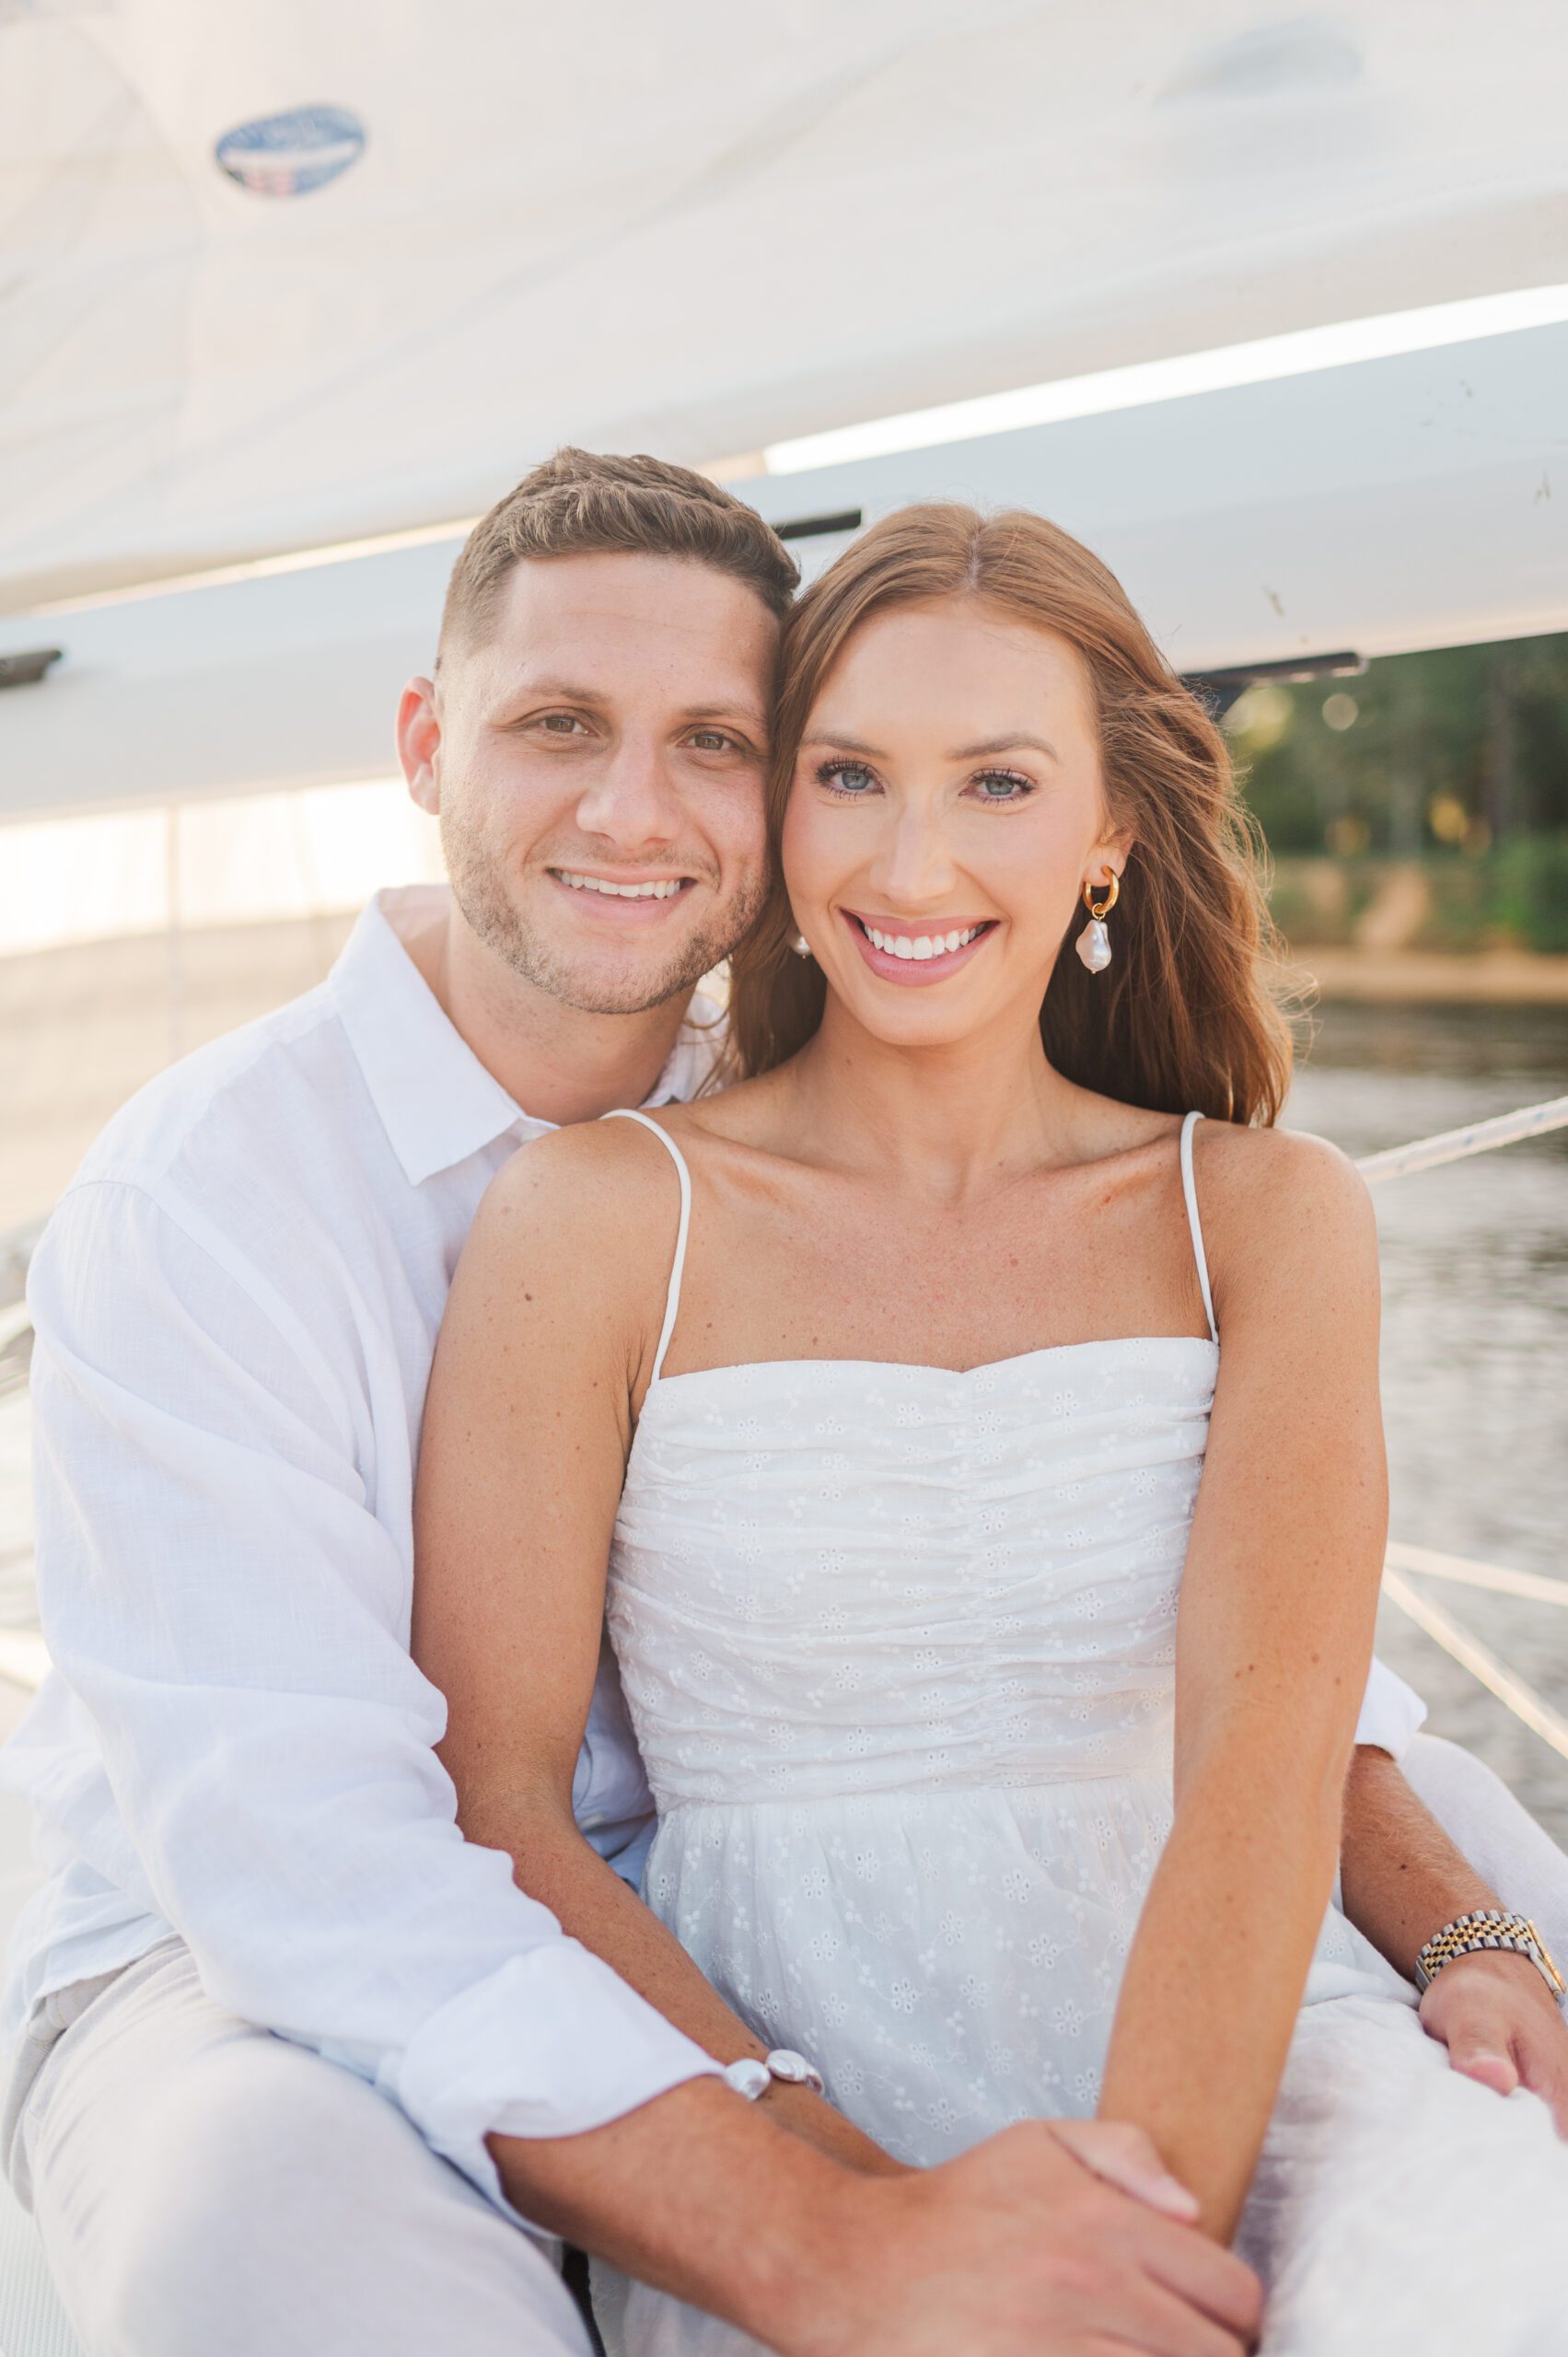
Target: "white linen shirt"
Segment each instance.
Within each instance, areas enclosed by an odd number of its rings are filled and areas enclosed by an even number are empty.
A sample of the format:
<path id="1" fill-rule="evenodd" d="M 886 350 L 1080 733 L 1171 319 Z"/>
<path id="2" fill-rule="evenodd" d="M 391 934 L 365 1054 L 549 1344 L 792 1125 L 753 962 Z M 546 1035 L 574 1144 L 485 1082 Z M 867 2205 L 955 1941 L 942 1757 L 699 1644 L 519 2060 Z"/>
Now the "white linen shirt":
<path id="1" fill-rule="evenodd" d="M 514 1885 L 509 1859 L 460 1838 L 452 1784 L 436 1755 L 446 1703 L 411 1660 L 412 1506 L 420 1420 L 437 1329 L 458 1255 L 485 1186 L 517 1146 L 551 1127 L 522 1113 L 453 1028 L 398 939 L 388 912 L 412 894 L 373 902 L 321 988 L 180 1062 L 130 1101 L 95 1146 L 51 1220 L 31 1268 L 39 1591 L 53 1670 L 0 1770 L 36 1811 L 48 1881 L 25 1910 L 13 1944 L 4 2027 L 14 2036 L 50 1992 L 126 1964 L 176 1930 L 191 1945 L 208 1992 L 235 2012 L 355 2069 L 402 2107 L 430 2144 L 500 2200 L 486 2133 L 558 2136 L 593 2129 L 715 2065 Z M 578 1823 L 602 1853 L 633 1874 L 652 1806 L 607 1648 L 574 1787 Z M 1376 1665 L 1359 1736 L 1400 1756 L 1423 1712 L 1411 1691 Z M 698 1008 L 648 1103 L 688 1097 L 710 1070 L 716 1014 Z"/>
<path id="2" fill-rule="evenodd" d="M 410 1657 L 413 1486 L 423 1399 L 452 1271 L 482 1194 L 513 1151 L 552 1125 L 525 1116 L 464 1043 L 397 938 L 384 897 L 366 910 L 327 981 L 304 998 L 189 1057 L 145 1088 L 110 1123 L 51 1219 L 31 1269 L 38 1592 L 53 1671 L 0 1765 L 0 1775 L 35 1808 L 48 1881 L 26 1909 L 12 1945 L 4 2027 L 14 2036 L 48 1992 L 126 1964 L 177 1930 L 192 1948 L 207 1991 L 231 2009 L 356 2070 L 401 2105 L 432 2145 L 499 2199 L 486 2133 L 557 2136 L 595 2128 L 715 2065 L 514 1885 L 509 1859 L 460 1838 L 453 1787 L 436 1755 L 447 1706 Z M 652 1808 L 608 1648 L 574 1785 L 578 1821 L 601 1852 L 632 1870 Z M 687 1097 L 707 1075 L 718 1011 L 699 1002 L 648 1103 Z"/>

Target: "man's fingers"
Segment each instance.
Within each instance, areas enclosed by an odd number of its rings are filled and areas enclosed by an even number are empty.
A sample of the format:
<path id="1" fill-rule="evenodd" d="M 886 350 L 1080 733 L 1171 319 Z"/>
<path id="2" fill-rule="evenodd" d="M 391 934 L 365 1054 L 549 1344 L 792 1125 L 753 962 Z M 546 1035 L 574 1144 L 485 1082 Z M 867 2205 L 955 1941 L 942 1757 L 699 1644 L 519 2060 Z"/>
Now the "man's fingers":
<path id="1" fill-rule="evenodd" d="M 1140 2251 L 1144 2270 L 1155 2281 L 1231 2332 L 1248 2340 L 1256 2333 L 1262 2316 L 1263 2294 L 1256 2275 L 1237 2255 L 1196 2232 L 1156 2216 L 1145 2220 Z"/>
<path id="2" fill-rule="evenodd" d="M 1559 2035 L 1554 2023 L 1540 2039 L 1531 2037 L 1516 2039 L 1516 2048 L 1523 2084 L 1546 2101 L 1552 2112 L 1559 2135 L 1568 2141 L 1568 2039 Z"/>
<path id="3" fill-rule="evenodd" d="M 1242 2357 L 1250 2341 L 1250 2334 L 1221 2325 L 1146 2277 L 1136 2292 L 1129 2322 L 1114 2321 L 1138 2351 L 1158 2351 L 1158 2357 Z"/>
<path id="4" fill-rule="evenodd" d="M 1501 2094 L 1509 2095 L 1519 2083 L 1519 2072 L 1513 2056 L 1512 2038 L 1505 2022 L 1490 2004 L 1477 2003 L 1460 2007 L 1447 2026 L 1446 2042 L 1452 2068 Z"/>
<path id="5" fill-rule="evenodd" d="M 1051 2122 L 1051 2131 L 1082 2165 L 1101 2179 L 1169 2216 L 1190 2222 L 1197 2217 L 1199 2207 L 1196 2198 L 1167 2169 L 1154 2143 L 1144 2131 L 1129 2123 L 1061 2119 Z"/>
<path id="6" fill-rule="evenodd" d="M 1494 2046 L 1482 2041 L 1473 2046 L 1451 2039 L 1448 2048 L 1451 2065 L 1456 2070 L 1503 2095 L 1511 2094 L 1519 2084 L 1519 2073 L 1510 2055 L 1497 2051 Z"/>

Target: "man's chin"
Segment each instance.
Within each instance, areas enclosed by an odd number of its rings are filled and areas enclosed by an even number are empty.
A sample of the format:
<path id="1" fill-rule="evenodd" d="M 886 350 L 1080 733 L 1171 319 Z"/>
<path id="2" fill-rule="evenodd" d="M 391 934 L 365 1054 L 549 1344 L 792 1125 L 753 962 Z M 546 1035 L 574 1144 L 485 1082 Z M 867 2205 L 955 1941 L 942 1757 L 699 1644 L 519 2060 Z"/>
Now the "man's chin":
<path id="1" fill-rule="evenodd" d="M 587 935 L 558 908 L 529 908 L 528 917 L 498 893 L 493 876 L 451 859 L 454 897 L 463 918 L 488 952 L 528 985 L 572 1009 L 589 1015 L 635 1016 L 686 999 L 704 975 L 724 962 L 754 923 L 765 896 L 761 888 L 731 900 L 721 921 L 710 903 L 703 922 L 672 907 L 669 933 L 618 941 Z"/>
<path id="2" fill-rule="evenodd" d="M 704 928 L 676 944 L 586 947 L 580 943 L 552 940 L 540 933 L 510 932 L 504 940 L 492 935 L 485 945 L 500 956 L 523 981 L 562 1004 L 587 1015 L 635 1016 L 686 1000 L 699 982 L 731 953 L 735 939 Z"/>

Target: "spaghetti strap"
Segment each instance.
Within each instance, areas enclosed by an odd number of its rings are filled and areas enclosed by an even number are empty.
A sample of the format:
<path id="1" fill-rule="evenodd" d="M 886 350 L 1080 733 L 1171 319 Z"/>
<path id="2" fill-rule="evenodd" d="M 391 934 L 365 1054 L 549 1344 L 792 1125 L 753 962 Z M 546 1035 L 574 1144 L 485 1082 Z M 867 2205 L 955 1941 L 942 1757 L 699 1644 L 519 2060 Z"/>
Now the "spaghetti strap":
<path id="1" fill-rule="evenodd" d="M 690 1225 L 691 1192 L 689 1167 L 676 1142 L 663 1127 L 641 1111 L 618 1107 L 600 1118 L 624 1118 L 637 1122 L 659 1140 L 674 1162 L 679 1184 L 680 1206 L 676 1247 L 668 1285 L 665 1313 L 648 1388 L 658 1382 L 678 1314 Z"/>
<path id="2" fill-rule="evenodd" d="M 1195 1261 L 1211 1338 L 1217 1344 L 1218 1337 L 1212 1295 L 1210 1279 L 1194 1181 L 1192 1144 L 1195 1124 L 1205 1116 L 1193 1109 L 1184 1119 L 1180 1133 L 1179 1155 L 1182 1184 Z"/>

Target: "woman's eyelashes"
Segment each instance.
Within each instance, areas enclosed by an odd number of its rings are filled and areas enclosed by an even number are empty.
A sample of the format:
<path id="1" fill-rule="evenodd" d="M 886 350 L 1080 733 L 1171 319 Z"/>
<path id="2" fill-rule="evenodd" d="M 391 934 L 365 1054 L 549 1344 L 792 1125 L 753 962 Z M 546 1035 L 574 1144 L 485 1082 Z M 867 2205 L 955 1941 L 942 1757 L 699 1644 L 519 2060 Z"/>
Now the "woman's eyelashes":
<path id="1" fill-rule="evenodd" d="M 1015 807 L 1037 793 L 1035 782 L 1020 772 L 1004 770 L 988 770 L 977 772 L 965 782 L 962 791 L 970 798 L 992 807 Z M 832 759 L 820 763 L 816 770 L 817 782 L 843 799 L 865 799 L 879 789 L 880 783 L 875 772 L 864 761 L 848 759 Z"/>
<path id="2" fill-rule="evenodd" d="M 985 771 L 970 782 L 970 787 L 976 791 L 980 799 L 993 803 L 1006 804 L 1019 802 L 1033 795 L 1037 790 L 1033 781 L 1018 772 L 1007 771 Z"/>
<path id="3" fill-rule="evenodd" d="M 875 774 L 864 762 L 848 760 L 830 760 L 819 764 L 816 773 L 819 784 L 847 798 L 865 798 L 878 784 Z"/>

